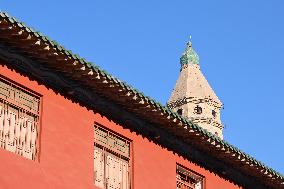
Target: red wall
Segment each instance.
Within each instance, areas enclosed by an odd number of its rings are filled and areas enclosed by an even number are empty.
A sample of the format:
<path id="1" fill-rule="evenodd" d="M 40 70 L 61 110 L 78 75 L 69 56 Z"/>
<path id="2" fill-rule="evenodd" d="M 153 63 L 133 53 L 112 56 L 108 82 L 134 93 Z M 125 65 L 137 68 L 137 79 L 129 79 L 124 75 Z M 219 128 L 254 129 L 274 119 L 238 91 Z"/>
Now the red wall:
<path id="1" fill-rule="evenodd" d="M 93 126 L 95 121 L 133 141 L 132 143 L 133 151 L 133 176 L 132 180 L 134 189 L 176 189 L 176 162 L 206 177 L 206 189 L 235 189 L 239 187 L 208 171 L 173 153 L 141 136 L 139 136 L 127 129 L 123 129 L 122 127 L 97 113 L 88 110 L 84 107 L 67 99 L 42 85 L 25 77 L 1 64 L 0 67 L 0 75 L 4 76 L 42 95 L 42 108 L 41 123 L 39 160 L 35 161 L 29 160 L 0 148 L 0 168 L 1 172 L 0 181 L 0 189 L 14 189 L 18 188 L 39 189 L 68 189 L 72 188 L 81 189 L 95 189 L 93 182 Z"/>

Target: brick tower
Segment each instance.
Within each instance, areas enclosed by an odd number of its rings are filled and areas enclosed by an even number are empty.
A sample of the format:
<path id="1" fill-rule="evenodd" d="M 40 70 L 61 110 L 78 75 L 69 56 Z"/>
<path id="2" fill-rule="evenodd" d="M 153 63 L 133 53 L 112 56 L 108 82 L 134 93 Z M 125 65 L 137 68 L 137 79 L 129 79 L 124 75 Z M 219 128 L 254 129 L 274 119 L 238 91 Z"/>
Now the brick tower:
<path id="1" fill-rule="evenodd" d="M 212 133 L 218 136 L 223 139 L 223 133 L 222 135 L 223 126 L 221 122 L 220 115 L 220 111 L 222 107 L 222 103 L 216 95 L 205 78 L 200 69 L 199 58 L 197 54 L 192 47 L 192 43 L 188 41 L 187 46 L 185 51 L 180 59 L 181 69 L 179 77 L 177 81 L 174 89 L 168 101 L 167 106 L 181 115 L 185 116 L 193 122 L 197 124 Z"/>

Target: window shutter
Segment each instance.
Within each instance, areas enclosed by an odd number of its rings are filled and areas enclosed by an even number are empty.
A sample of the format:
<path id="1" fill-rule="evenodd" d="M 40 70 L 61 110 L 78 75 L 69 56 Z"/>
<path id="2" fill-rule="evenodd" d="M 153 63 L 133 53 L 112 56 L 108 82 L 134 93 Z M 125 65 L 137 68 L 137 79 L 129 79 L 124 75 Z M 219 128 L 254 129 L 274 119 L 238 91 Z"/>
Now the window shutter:
<path id="1" fill-rule="evenodd" d="M 195 184 L 195 189 L 202 189 L 202 183 L 201 182 L 197 182 L 199 183 Z"/>
<path id="2" fill-rule="evenodd" d="M 16 147 L 14 143 L 14 133 L 16 121 L 16 117 L 17 115 L 12 111 L 8 110 L 8 117 L 7 115 L 8 121 L 8 137 L 5 142 L 6 144 L 6 149 L 9 151 L 14 152 L 16 151 Z"/>
<path id="3" fill-rule="evenodd" d="M 104 162 L 103 151 L 100 149 L 95 147 L 94 154 L 94 167 L 95 173 L 94 171 L 95 177 L 95 185 L 99 187 L 100 188 L 104 188 Z"/>
<path id="4" fill-rule="evenodd" d="M 24 157 L 26 157 L 30 159 L 32 158 L 31 150 L 30 145 L 31 140 L 31 136 L 32 122 L 28 120 L 26 122 L 26 132 L 25 134 L 26 138 L 23 151 L 24 151 Z"/>
<path id="5" fill-rule="evenodd" d="M 7 145 L 7 141 L 9 130 L 9 120 L 8 111 L 6 108 L 4 111 L 4 125 L 2 139 L 2 145 L 6 150 Z"/>
<path id="6" fill-rule="evenodd" d="M 31 132 L 32 132 L 31 137 L 31 145 L 30 143 L 31 147 L 32 152 L 31 150 L 31 152 L 33 156 L 32 159 L 35 159 L 35 155 L 37 151 L 36 147 L 37 131 L 38 126 L 36 122 L 35 121 L 32 125 Z"/>
<path id="7" fill-rule="evenodd" d="M 130 189 L 130 178 L 129 174 L 130 170 L 129 164 L 130 160 L 130 142 L 123 138 L 105 129 L 95 125 L 94 140 L 95 138 L 95 150 L 97 151 L 99 150 L 102 155 L 103 160 L 101 164 L 95 163 L 94 167 L 95 166 L 94 170 L 97 171 L 97 166 L 102 166 L 102 170 L 104 167 L 104 174 L 102 174 L 102 178 L 104 181 L 104 185 L 99 185 L 100 183 L 95 182 L 95 186 L 102 187 L 108 189 Z M 97 178 L 97 176 L 94 177 Z"/>
<path id="8" fill-rule="evenodd" d="M 40 97 L 17 86 L 10 82 L 0 78 L 0 147 L 6 149 L 6 150 L 20 155 L 32 160 L 36 160 L 37 146 L 36 144 L 38 132 L 39 118 Z"/>
<path id="9" fill-rule="evenodd" d="M 107 159 L 106 170 L 107 188 L 114 189 L 120 189 L 119 176 L 120 178 L 119 172 L 120 166 L 120 162 L 119 158 L 118 158 L 111 154 L 107 153 Z"/>
<path id="10" fill-rule="evenodd" d="M 4 122 L 5 112 L 4 107 L 0 105 L 0 145 L 2 148 L 4 139 L 3 133 L 4 131 Z"/>
<path id="11" fill-rule="evenodd" d="M 121 158 L 120 171 L 120 181 L 121 189 L 129 189 L 129 165 L 128 161 L 122 160 Z"/>

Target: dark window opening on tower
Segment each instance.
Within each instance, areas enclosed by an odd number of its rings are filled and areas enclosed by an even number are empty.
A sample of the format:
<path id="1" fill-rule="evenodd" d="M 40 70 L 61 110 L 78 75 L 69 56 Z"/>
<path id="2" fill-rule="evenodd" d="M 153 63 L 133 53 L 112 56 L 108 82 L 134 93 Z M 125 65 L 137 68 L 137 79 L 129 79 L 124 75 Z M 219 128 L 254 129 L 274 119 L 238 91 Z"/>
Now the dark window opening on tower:
<path id="1" fill-rule="evenodd" d="M 216 111 L 214 110 L 212 110 L 212 114 L 215 119 L 216 116 Z"/>
<path id="2" fill-rule="evenodd" d="M 179 115 L 182 115 L 182 109 L 178 109 L 177 112 Z"/>
<path id="3" fill-rule="evenodd" d="M 201 114 L 202 112 L 202 108 L 201 107 L 197 105 L 194 109 L 194 112 L 197 114 Z"/>

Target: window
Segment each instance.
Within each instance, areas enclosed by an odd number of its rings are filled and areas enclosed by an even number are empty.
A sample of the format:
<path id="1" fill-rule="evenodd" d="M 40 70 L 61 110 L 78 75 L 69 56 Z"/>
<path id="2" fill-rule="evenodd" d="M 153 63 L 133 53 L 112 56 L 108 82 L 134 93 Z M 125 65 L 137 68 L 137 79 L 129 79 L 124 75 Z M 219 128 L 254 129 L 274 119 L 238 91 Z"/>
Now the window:
<path id="1" fill-rule="evenodd" d="M 197 114 L 201 114 L 202 112 L 202 108 L 201 107 L 197 105 L 194 109 L 194 112 Z"/>
<path id="2" fill-rule="evenodd" d="M 39 117 L 40 97 L 27 90 L 20 87 L 0 77 L 0 147 L 17 154 L 32 160 L 35 160 L 37 155 L 37 143 L 39 128 Z"/>
<path id="3" fill-rule="evenodd" d="M 126 139 L 117 135 L 112 132 L 97 125 L 95 125 L 94 132 L 94 137 L 95 141 L 94 144 L 94 181 L 96 186 L 103 189 L 130 189 L 130 142 Z"/>
<path id="4" fill-rule="evenodd" d="M 177 185 L 177 189 L 204 189 L 204 177 L 201 176 L 179 165 L 177 165 L 176 172 Z"/>
<path id="5" fill-rule="evenodd" d="M 177 112 L 179 115 L 182 115 L 182 109 L 178 109 Z"/>
<path id="6" fill-rule="evenodd" d="M 212 110 L 212 114 L 215 119 L 216 116 L 216 111 L 214 110 Z"/>

